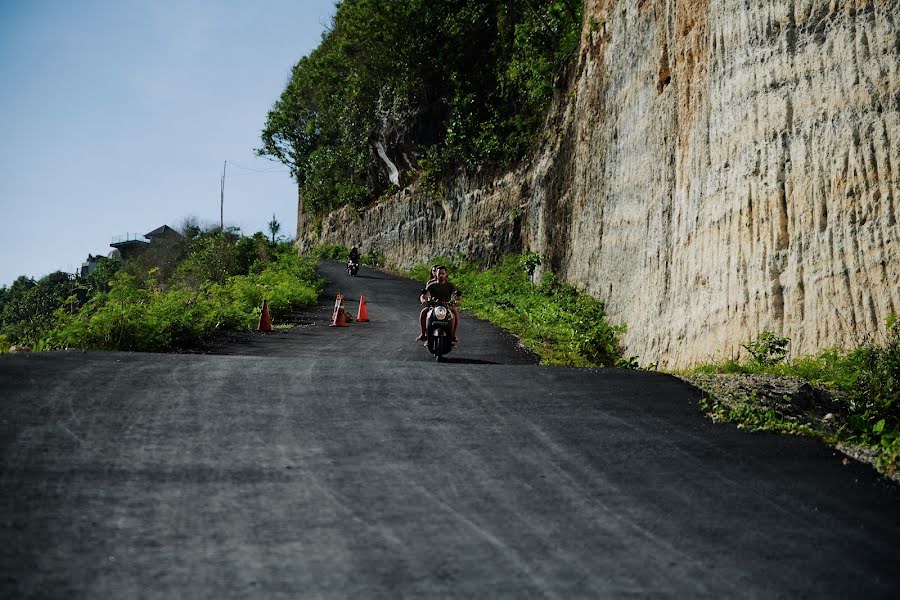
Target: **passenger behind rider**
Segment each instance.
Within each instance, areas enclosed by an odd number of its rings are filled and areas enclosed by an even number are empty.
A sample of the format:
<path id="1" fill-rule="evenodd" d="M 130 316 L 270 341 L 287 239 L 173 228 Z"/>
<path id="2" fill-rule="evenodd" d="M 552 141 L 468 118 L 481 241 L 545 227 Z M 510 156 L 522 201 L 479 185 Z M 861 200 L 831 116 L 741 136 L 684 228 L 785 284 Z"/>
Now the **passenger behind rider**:
<path id="1" fill-rule="evenodd" d="M 429 279 L 425 284 L 420 293 L 420 304 L 425 305 L 428 299 L 428 295 L 426 291 L 427 286 L 433 281 L 436 281 L 436 273 L 440 265 L 436 264 L 431 266 Z M 420 327 L 422 332 L 425 331 L 425 325 L 426 317 L 429 307 L 425 306 L 420 312 Z M 416 338 L 416 341 L 424 341 L 426 336 L 422 333 L 419 337 Z"/>
<path id="2" fill-rule="evenodd" d="M 441 266 L 438 264 L 432 264 L 430 271 L 430 278 L 425 284 L 420 293 L 420 304 L 426 305 L 428 298 L 428 294 L 426 290 L 427 286 L 434 281 L 437 281 L 437 271 Z M 420 312 L 420 327 L 422 334 L 415 341 L 425 341 L 426 338 L 424 333 L 426 317 L 429 307 L 425 306 Z"/>
<path id="3" fill-rule="evenodd" d="M 427 301 L 427 296 L 426 289 L 429 284 L 433 281 L 437 280 L 436 272 L 440 265 L 434 263 L 430 270 L 430 277 L 423 288 L 420 293 L 420 303 L 424 305 Z M 420 318 L 424 318 L 425 313 L 426 313 L 428 309 L 427 307 L 421 310 Z"/>
<path id="4" fill-rule="evenodd" d="M 350 249 L 348 258 L 352 262 L 359 263 L 360 253 L 357 247 L 355 245 Z"/>
<path id="5" fill-rule="evenodd" d="M 445 267 L 438 265 L 432 268 L 436 278 L 429 281 L 420 299 L 424 298 L 423 303 L 432 298 L 447 306 L 451 311 L 453 318 L 452 329 L 453 343 L 456 344 L 459 340 L 456 334 L 459 320 L 459 314 L 458 310 L 451 302 L 455 297 L 458 298 L 462 295 L 458 288 L 447 280 L 447 273 Z M 425 326 L 427 311 L 427 307 L 420 312 L 420 335 L 416 341 L 424 341 L 427 339 L 425 331 Z"/>

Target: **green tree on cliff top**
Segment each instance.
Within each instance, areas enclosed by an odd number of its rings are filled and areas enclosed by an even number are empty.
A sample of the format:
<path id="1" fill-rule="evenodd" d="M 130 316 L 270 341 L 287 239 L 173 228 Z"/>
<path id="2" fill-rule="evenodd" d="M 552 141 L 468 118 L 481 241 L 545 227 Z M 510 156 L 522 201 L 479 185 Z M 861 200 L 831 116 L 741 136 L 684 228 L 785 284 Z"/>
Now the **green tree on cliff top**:
<path id="1" fill-rule="evenodd" d="M 555 87 L 578 43 L 583 3 L 571 0 L 402 0 L 386 3 L 369 0 L 345 0 L 338 3 L 332 26 L 316 49 L 293 67 L 289 82 L 268 115 L 258 152 L 286 164 L 298 183 L 306 211 L 315 214 L 346 204 L 361 207 L 388 188 L 389 183 L 382 174 L 376 143 L 387 139 L 388 151 L 411 162 L 414 169 L 428 169 L 438 176 L 465 169 L 504 165 L 522 156 L 542 123 Z"/>

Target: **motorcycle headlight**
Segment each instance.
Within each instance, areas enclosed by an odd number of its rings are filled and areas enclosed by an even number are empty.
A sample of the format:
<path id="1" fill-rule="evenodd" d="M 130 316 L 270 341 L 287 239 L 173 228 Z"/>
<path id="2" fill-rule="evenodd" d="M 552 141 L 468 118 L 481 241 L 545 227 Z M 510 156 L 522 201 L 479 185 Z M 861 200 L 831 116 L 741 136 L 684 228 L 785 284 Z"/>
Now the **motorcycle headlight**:
<path id="1" fill-rule="evenodd" d="M 447 308 L 443 306 L 436 306 L 434 309 L 434 317 L 439 320 L 443 320 L 447 319 L 449 312 Z"/>

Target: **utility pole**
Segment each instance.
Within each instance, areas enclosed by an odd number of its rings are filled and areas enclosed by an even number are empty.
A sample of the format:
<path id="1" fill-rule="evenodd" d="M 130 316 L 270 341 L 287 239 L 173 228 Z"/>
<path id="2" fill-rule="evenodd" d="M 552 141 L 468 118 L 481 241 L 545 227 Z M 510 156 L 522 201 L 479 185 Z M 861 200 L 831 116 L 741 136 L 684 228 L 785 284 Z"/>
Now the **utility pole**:
<path id="1" fill-rule="evenodd" d="M 225 175 L 225 171 L 227 164 L 227 159 L 223 165 L 223 172 L 221 180 L 220 197 L 220 230 L 223 236 L 224 234 L 224 195 Z"/>

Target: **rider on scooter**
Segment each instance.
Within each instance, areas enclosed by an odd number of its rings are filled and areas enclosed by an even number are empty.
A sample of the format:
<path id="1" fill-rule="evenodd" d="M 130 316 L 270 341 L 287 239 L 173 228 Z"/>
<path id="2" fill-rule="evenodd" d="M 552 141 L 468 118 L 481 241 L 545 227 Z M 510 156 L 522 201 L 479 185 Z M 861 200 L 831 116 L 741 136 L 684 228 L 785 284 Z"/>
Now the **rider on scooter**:
<path id="1" fill-rule="evenodd" d="M 459 311 L 451 302 L 454 297 L 458 298 L 462 295 L 458 288 L 447 280 L 447 273 L 445 267 L 439 265 L 432 269 L 436 278 L 429 281 L 420 300 L 426 302 L 428 298 L 432 298 L 448 306 L 453 315 L 452 335 L 454 344 L 458 343 L 459 339 L 456 335 L 459 319 Z M 427 308 L 420 311 L 420 335 L 416 341 L 425 341 L 427 338 L 425 331 L 425 325 L 427 312 Z"/>

